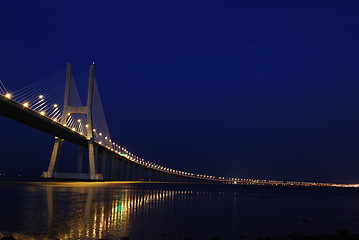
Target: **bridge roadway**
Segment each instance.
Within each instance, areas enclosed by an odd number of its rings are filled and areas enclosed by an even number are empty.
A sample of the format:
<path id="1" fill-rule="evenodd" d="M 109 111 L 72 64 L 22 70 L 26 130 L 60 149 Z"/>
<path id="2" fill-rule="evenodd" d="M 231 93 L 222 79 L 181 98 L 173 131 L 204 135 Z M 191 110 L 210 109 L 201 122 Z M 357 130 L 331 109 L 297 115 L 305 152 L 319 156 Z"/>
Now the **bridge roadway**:
<path id="1" fill-rule="evenodd" d="M 189 182 L 223 182 L 226 180 L 211 179 L 213 180 L 192 176 L 184 176 L 176 173 L 172 173 L 152 168 L 122 156 L 100 144 L 95 143 L 96 155 L 96 172 L 102 174 L 105 180 L 141 180 L 164 181 Z M 0 115 L 31 127 L 83 147 L 88 148 L 88 139 L 83 135 L 66 127 L 61 124 L 26 107 L 12 100 L 0 95 Z M 84 179 L 88 176 L 83 173 L 68 174 L 64 173 L 59 173 L 54 177 L 63 178 L 72 178 L 74 175 Z"/>
<path id="2" fill-rule="evenodd" d="M 104 180 L 145 180 L 158 181 L 181 182 L 227 183 L 284 186 L 317 186 L 352 187 L 358 187 L 357 185 L 304 182 L 282 181 L 261 180 L 247 179 L 240 179 L 218 178 L 210 179 L 197 176 L 189 176 L 150 167 L 145 164 L 131 160 L 100 144 L 95 143 L 95 147 L 96 157 L 95 156 L 96 173 L 102 174 Z M 66 127 L 61 124 L 26 107 L 12 100 L 7 98 L 0 94 L 0 115 L 44 132 L 88 149 L 88 139 L 83 135 Z M 89 174 L 79 171 L 76 173 L 54 173 L 54 178 L 61 178 L 89 179 Z"/>

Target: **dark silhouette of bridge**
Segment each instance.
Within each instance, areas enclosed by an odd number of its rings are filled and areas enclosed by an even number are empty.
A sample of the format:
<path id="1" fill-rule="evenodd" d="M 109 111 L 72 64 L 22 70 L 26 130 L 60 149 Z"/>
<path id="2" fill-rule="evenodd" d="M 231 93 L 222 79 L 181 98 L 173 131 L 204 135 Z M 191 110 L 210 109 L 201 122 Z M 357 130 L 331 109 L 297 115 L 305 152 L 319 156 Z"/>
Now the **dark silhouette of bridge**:
<path id="1" fill-rule="evenodd" d="M 55 141 L 49 164 L 48 170 L 42 174 L 42 178 L 54 178 L 94 180 L 141 180 L 164 181 L 229 181 L 227 179 L 185 172 L 168 168 L 151 162 L 145 161 L 117 145 L 108 136 L 95 138 L 95 134 L 102 136 L 103 129 L 94 129 L 94 107 L 95 69 L 95 65 L 91 64 L 90 68 L 87 101 L 85 106 L 71 104 L 71 89 L 74 85 L 72 83 L 72 66 L 68 64 L 67 69 L 65 90 L 63 107 L 60 114 L 54 115 L 48 115 L 43 111 L 44 107 L 40 108 L 35 107 L 31 108 L 31 104 L 27 102 L 16 101 L 10 93 L 4 92 L 0 97 L 0 115 L 11 119 L 47 133 L 55 136 Z M 58 172 L 57 167 L 60 160 L 60 154 L 63 141 L 67 141 L 78 145 L 77 168 L 77 173 Z M 69 120 L 73 114 L 79 114 L 83 115 L 83 121 L 81 121 L 81 125 L 69 124 Z M 84 171 L 84 150 L 87 149 L 88 163 L 88 171 Z M 39 101 L 44 102 L 45 96 L 34 93 L 39 96 Z M 41 105 L 34 102 L 34 106 Z"/>
<path id="2" fill-rule="evenodd" d="M 69 63 L 67 67 L 65 89 L 59 89 L 63 92 L 63 103 L 53 103 L 54 97 L 47 97 L 36 91 L 41 87 L 43 90 L 45 81 L 34 84 L 15 94 L 8 93 L 0 81 L 0 115 L 55 136 L 55 141 L 47 171 L 42 174 L 43 178 L 79 179 L 86 180 L 137 180 L 183 182 L 205 182 L 241 184 L 256 184 L 285 185 L 328 186 L 334 184 L 287 181 L 261 180 L 220 177 L 187 172 L 173 169 L 150 162 L 136 156 L 117 144 L 110 138 L 99 95 L 95 78 L 95 64 L 91 64 L 89 75 L 87 99 L 87 104 L 82 106 L 81 101 L 76 101 L 79 97 L 72 73 L 72 68 Z M 73 173 L 56 171 L 60 158 L 60 154 L 63 141 L 67 141 L 78 145 L 77 162 L 77 171 Z M 86 164 L 84 164 L 85 154 L 88 159 L 88 169 L 85 169 Z"/>

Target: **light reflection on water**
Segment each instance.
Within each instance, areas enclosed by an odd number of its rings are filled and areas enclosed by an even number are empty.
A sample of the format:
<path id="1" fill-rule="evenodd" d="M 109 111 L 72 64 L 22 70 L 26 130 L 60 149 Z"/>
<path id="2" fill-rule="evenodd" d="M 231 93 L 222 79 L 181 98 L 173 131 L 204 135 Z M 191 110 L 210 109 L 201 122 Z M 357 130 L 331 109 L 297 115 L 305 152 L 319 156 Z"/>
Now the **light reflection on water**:
<path id="1" fill-rule="evenodd" d="M 66 205 L 64 210 L 63 200 L 64 202 L 63 189 L 59 191 L 53 187 L 46 187 L 48 210 L 48 224 L 47 233 L 53 233 L 57 238 L 64 239 L 90 239 L 118 237 L 127 237 L 132 229 L 131 218 L 135 218 L 139 215 L 153 211 L 161 212 L 167 208 L 173 200 L 175 195 L 184 198 L 191 192 L 185 191 L 149 190 L 127 189 L 114 190 L 109 191 L 100 187 L 80 188 L 71 188 L 71 205 Z M 62 215 L 69 210 L 65 208 L 71 208 L 71 215 L 69 218 L 70 227 L 67 232 L 57 231 L 62 227 L 58 224 L 63 224 L 63 221 L 55 221 L 54 216 Z"/>
<path id="2" fill-rule="evenodd" d="M 65 182 L 61 183 L 41 182 L 0 182 L 0 193 L 2 197 L 0 201 L 0 237 L 11 235 L 18 239 L 117 239 L 127 237 L 131 239 L 209 239 L 217 236 L 223 239 L 238 239 L 242 237 L 248 239 L 294 232 L 323 233 L 345 228 L 349 230 L 359 229 L 359 192 L 319 192 L 315 190 L 295 191 L 291 192 L 269 188 L 260 189 L 252 188 L 207 186 L 145 183 L 140 184 L 122 183 L 77 183 Z"/>
<path id="3" fill-rule="evenodd" d="M 85 182 L 77 183 L 66 183 L 28 183 L 22 184 L 16 183 L 13 185 L 2 187 L 8 190 L 7 195 L 11 198 L 19 194 L 23 197 L 21 206 L 17 206 L 17 211 L 12 211 L 5 217 L 16 223 L 18 231 L 8 231 L 7 228 L 12 229 L 12 227 L 2 221 L 0 228 L 0 237 L 7 235 L 11 235 L 18 239 L 100 239 L 104 238 L 109 239 L 123 237 L 136 237 L 136 219 L 140 216 L 145 217 L 152 212 L 156 212 L 156 215 L 166 214 L 167 210 L 174 207 L 174 199 L 180 203 L 184 203 L 192 191 L 161 190 L 147 189 L 131 189 L 131 185 L 112 183 L 89 183 Z M 158 221 L 156 219 L 147 219 L 150 220 Z M 4 220 L 3 215 L 0 220 Z"/>

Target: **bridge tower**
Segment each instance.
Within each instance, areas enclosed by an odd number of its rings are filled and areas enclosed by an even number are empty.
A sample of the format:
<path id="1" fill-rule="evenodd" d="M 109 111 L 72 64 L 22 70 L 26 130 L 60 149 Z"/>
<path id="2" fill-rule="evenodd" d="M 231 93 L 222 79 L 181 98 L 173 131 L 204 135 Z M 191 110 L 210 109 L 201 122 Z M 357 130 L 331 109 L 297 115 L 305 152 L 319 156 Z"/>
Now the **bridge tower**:
<path id="1" fill-rule="evenodd" d="M 67 175 L 62 177 L 60 173 L 57 173 L 57 167 L 60 155 L 62 143 L 65 140 L 60 138 L 55 137 L 55 141 L 50 160 L 48 171 L 43 173 L 42 176 L 44 178 L 56 178 L 54 177 L 74 178 L 96 180 L 103 180 L 102 174 L 96 174 L 95 155 L 95 143 L 93 133 L 93 117 L 92 112 L 95 78 L 94 76 L 95 72 L 95 67 L 94 63 L 90 65 L 89 78 L 88 88 L 87 105 L 85 106 L 74 106 L 70 105 L 70 93 L 72 74 L 72 67 L 70 63 L 68 63 L 67 68 L 66 83 L 64 101 L 64 106 L 61 120 L 61 124 L 66 124 L 68 116 L 72 113 L 76 113 L 85 114 L 87 118 L 87 124 L 86 122 L 87 130 L 88 149 L 89 163 L 89 174 L 81 174 L 83 155 L 83 146 L 79 146 L 78 157 L 78 172 L 72 176 Z"/>

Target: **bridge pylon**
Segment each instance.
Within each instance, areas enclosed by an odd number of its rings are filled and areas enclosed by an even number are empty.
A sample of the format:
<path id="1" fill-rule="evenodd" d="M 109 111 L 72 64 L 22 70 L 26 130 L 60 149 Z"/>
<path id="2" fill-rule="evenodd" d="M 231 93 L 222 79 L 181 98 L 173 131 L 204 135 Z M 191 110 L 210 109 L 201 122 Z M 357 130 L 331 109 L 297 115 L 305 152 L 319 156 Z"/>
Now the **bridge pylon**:
<path id="1" fill-rule="evenodd" d="M 89 174 L 84 174 L 80 172 L 82 172 L 83 150 L 83 146 L 79 145 L 78 158 L 78 173 L 73 174 L 65 173 L 57 173 L 57 166 L 59 161 L 60 155 L 63 139 L 55 137 L 55 141 L 50 160 L 48 171 L 43 173 L 42 176 L 44 178 L 71 178 L 80 179 L 99 180 L 103 180 L 102 174 L 98 174 L 96 170 L 95 159 L 95 144 L 93 132 L 93 107 L 93 101 L 95 78 L 95 67 L 94 63 L 90 65 L 89 78 L 88 88 L 87 105 L 85 106 L 76 106 L 70 105 L 70 95 L 72 75 L 72 67 L 70 63 L 68 63 L 67 68 L 66 83 L 64 100 L 64 104 L 61 121 L 63 125 L 67 123 L 67 120 L 71 113 L 76 113 L 85 114 L 87 119 L 86 125 L 87 131 L 88 148 L 89 164 Z"/>

